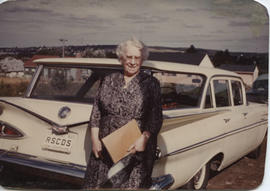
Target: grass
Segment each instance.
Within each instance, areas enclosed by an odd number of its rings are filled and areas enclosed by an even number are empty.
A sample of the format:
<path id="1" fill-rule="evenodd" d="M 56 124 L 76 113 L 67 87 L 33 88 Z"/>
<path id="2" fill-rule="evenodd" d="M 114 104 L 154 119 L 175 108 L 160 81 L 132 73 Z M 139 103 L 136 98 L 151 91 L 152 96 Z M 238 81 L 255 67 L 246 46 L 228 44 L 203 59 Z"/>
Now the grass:
<path id="1" fill-rule="evenodd" d="M 14 78 L 4 77 L 0 77 L 0 96 L 22 96 L 25 92 L 29 83 L 29 79 L 23 78 Z"/>

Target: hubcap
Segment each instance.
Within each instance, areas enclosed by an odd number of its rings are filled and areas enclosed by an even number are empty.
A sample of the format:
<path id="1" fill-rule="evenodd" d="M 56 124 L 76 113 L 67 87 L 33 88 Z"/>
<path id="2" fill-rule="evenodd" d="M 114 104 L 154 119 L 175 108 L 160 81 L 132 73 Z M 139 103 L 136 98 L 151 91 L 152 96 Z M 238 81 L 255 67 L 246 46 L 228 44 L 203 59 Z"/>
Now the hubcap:
<path id="1" fill-rule="evenodd" d="M 201 188 L 203 185 L 205 177 L 206 169 L 205 165 L 204 167 L 203 165 L 202 169 L 200 169 L 198 173 L 194 176 L 194 188 L 197 189 L 201 189 Z"/>

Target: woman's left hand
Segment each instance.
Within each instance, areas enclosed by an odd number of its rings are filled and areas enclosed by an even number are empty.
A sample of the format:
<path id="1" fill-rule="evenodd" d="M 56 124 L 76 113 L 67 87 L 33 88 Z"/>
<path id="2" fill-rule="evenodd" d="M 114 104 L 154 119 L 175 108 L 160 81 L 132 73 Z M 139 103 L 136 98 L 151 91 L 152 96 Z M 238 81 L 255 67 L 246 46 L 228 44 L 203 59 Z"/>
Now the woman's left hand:
<path id="1" fill-rule="evenodd" d="M 134 153 L 139 152 L 143 152 L 145 150 L 147 142 L 150 136 L 150 133 L 148 131 L 144 131 L 142 135 L 136 140 L 134 144 L 129 147 L 128 152 L 130 152 L 134 154 Z"/>

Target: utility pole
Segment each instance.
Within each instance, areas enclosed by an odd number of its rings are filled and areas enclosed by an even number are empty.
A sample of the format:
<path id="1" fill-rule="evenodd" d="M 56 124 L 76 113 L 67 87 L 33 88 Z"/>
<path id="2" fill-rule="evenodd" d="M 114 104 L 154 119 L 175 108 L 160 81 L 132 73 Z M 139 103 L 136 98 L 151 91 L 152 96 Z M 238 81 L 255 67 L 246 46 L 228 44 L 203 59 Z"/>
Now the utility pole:
<path id="1" fill-rule="evenodd" d="M 66 39 L 61 38 L 58 40 L 62 42 L 62 57 L 65 57 L 65 49 L 64 51 L 65 47 L 65 42 L 69 41 Z"/>

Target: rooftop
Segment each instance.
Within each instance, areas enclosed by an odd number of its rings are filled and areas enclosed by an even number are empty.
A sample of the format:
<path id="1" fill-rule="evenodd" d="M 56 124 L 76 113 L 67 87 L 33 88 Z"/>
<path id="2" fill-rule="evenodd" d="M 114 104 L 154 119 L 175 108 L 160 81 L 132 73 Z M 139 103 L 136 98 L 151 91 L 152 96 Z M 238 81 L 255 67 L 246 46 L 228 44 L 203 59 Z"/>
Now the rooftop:
<path id="1" fill-rule="evenodd" d="M 223 64 L 218 67 L 225 70 L 227 70 L 235 72 L 251 72 L 253 73 L 256 67 L 256 65 L 233 65 Z"/>
<path id="2" fill-rule="evenodd" d="M 197 53 L 189 53 L 171 52 L 151 52 L 150 51 L 149 60 L 162 61 L 172 62 L 179 63 L 184 63 L 192 65 L 199 65 L 205 56 L 207 54 Z"/>

